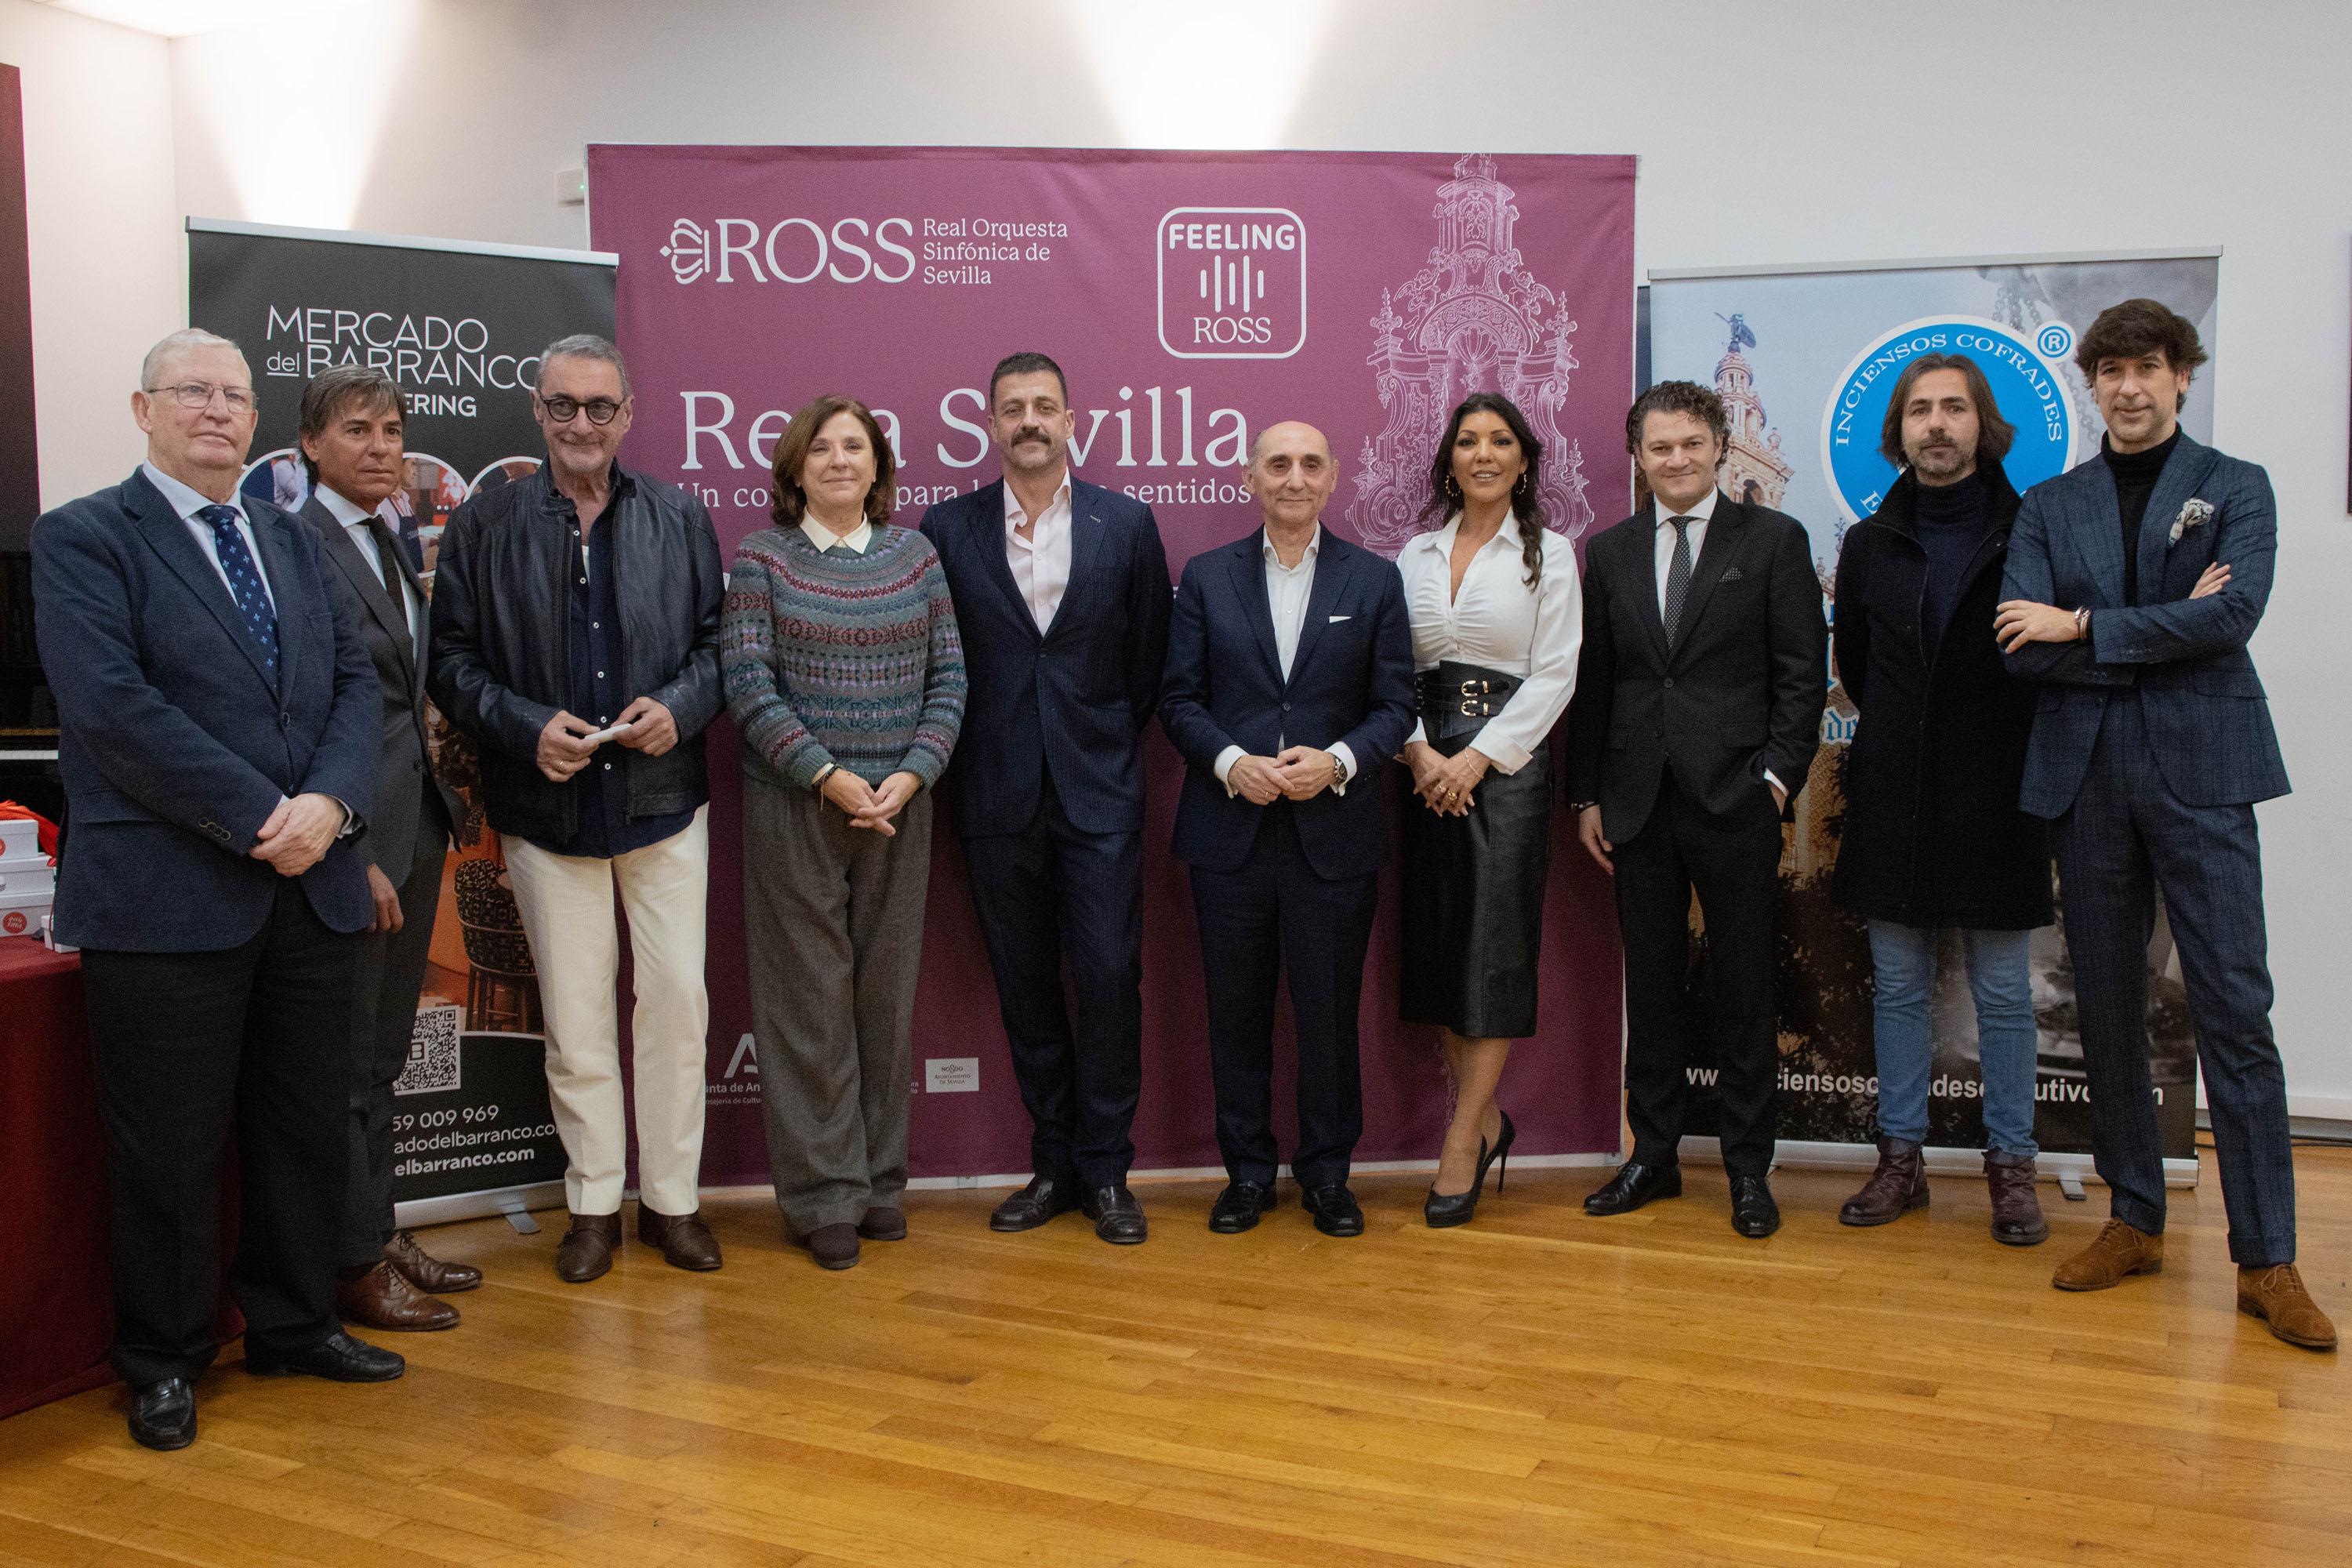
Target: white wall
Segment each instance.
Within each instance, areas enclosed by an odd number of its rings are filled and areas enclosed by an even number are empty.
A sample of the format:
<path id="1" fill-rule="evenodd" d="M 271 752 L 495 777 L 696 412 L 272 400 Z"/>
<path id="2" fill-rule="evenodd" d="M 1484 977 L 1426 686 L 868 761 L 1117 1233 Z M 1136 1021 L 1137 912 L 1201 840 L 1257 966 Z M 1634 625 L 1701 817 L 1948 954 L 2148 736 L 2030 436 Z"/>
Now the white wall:
<path id="1" fill-rule="evenodd" d="M 2256 647 L 2300 793 L 2263 810 L 2280 1035 L 2300 1111 L 2352 1117 L 2341 933 L 2352 876 L 2352 752 L 2335 640 L 2352 564 L 2346 508 L 2347 329 L 2352 329 L 2352 99 L 2340 89 L 2352 10 L 2332 0 L 2220 7 L 2206 0 L 1988 0 L 1951 6 L 1697 0 L 1664 5 L 1303 3 L 1299 0 L 1032 0 L 1025 6 L 504 0 L 402 0 L 321 34 L 285 27 L 182 40 L 171 47 L 181 207 L 208 216 L 550 244 L 584 243 L 584 212 L 553 203 L 551 180 L 592 140 L 888 143 L 1257 145 L 1640 153 L 1639 268 L 2222 244 L 2217 437 L 2223 447 L 2270 466 L 2283 510 L 2280 583 Z M 317 105 L 318 133 L 289 133 L 288 111 Z M 176 280 L 134 300 L 145 315 L 179 296 Z"/>
<path id="2" fill-rule="evenodd" d="M 23 103 L 37 446 L 43 502 L 48 506 L 123 479 L 144 449 L 128 409 L 141 358 L 155 339 L 184 323 L 184 253 L 177 223 L 169 48 L 156 37 L 20 0 L 0 0 L 0 60 L 20 68 Z"/>

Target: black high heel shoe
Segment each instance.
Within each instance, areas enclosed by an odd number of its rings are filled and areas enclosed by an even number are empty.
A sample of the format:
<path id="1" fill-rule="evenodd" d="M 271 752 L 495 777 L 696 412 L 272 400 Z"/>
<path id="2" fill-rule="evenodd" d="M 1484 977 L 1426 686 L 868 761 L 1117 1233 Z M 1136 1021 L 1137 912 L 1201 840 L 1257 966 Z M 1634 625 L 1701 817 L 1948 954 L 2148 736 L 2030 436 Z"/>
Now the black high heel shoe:
<path id="1" fill-rule="evenodd" d="M 1508 1114 L 1498 1110 L 1501 1121 L 1500 1133 L 1489 1152 L 1482 1138 L 1482 1156 L 1476 1172 L 1476 1187 L 1482 1187 L 1489 1163 L 1499 1163 L 1502 1168 L 1497 1174 L 1496 1190 L 1499 1196 L 1507 1174 L 1507 1156 L 1516 1140 L 1516 1128 Z"/>
<path id="2" fill-rule="evenodd" d="M 1470 1189 L 1456 1194 L 1440 1194 L 1433 1184 L 1424 1198 L 1424 1221 L 1430 1228 L 1445 1228 L 1465 1224 L 1473 1217 L 1479 1200 L 1485 1173 L 1491 1156 L 1483 1136 L 1476 1178 Z"/>
<path id="3" fill-rule="evenodd" d="M 1488 1170 L 1499 1163 L 1503 1167 L 1497 1177 L 1496 1189 L 1499 1195 L 1507 1170 L 1507 1154 L 1516 1138 L 1516 1128 L 1507 1112 L 1501 1112 L 1502 1128 L 1496 1142 L 1490 1146 L 1482 1136 L 1480 1154 L 1472 1187 L 1461 1194 L 1439 1194 L 1433 1186 L 1424 1200 L 1424 1220 L 1431 1228 L 1444 1228 L 1467 1223 L 1475 1215 Z"/>

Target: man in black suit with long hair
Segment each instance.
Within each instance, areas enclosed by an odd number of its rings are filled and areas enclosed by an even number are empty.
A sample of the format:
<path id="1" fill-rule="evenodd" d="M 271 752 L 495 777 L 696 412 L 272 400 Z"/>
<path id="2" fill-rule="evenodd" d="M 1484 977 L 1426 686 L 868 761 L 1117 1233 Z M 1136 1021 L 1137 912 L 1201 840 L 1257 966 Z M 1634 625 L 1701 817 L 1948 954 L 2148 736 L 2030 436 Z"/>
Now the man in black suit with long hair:
<path id="1" fill-rule="evenodd" d="M 1770 1236 L 1780 1221 L 1767 1179 L 1773 1154 L 1778 1057 L 1774 1010 L 1780 830 L 1815 753 L 1826 690 L 1826 624 L 1806 531 L 1794 518 L 1721 494 L 1716 478 L 1727 448 L 1727 416 L 1715 392 L 1688 382 L 1664 382 L 1643 393 L 1629 411 L 1626 437 L 1654 499 L 1589 543 L 1583 584 L 1585 633 L 1569 726 L 1568 788 L 1581 843 L 1614 881 L 1624 954 L 1628 1025 L 1625 1071 L 1633 1152 L 1611 1181 L 1585 1200 L 1588 1214 L 1618 1215 L 1682 1191 L 1678 1163 L 1695 1027 L 1685 992 L 1689 906 L 1695 889 L 1706 924 L 1706 1014 L 1715 1043 L 1722 1156 L 1730 1183 L 1734 1228 L 1751 1238 Z"/>

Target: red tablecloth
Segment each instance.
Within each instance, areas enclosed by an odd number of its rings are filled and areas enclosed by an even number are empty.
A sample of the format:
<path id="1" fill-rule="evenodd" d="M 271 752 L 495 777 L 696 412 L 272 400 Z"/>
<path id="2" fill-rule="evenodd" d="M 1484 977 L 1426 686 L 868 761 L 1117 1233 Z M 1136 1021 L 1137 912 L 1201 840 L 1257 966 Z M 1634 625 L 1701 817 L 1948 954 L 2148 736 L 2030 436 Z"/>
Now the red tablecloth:
<path id="1" fill-rule="evenodd" d="M 108 1264 L 104 1139 L 95 1102 L 79 958 L 53 953 L 30 938 L 0 937 L 0 1417 L 104 1383 L 112 1375 L 104 1362 L 112 1330 L 111 1291 Z"/>

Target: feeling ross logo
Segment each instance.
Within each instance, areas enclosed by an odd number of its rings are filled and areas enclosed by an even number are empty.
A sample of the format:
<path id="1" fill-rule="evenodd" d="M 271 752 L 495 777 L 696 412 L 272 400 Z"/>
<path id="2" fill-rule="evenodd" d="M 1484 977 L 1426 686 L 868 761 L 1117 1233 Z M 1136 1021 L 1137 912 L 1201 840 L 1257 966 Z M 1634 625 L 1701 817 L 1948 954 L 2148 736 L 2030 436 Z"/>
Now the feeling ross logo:
<path id="1" fill-rule="evenodd" d="M 1307 331 L 1306 234 L 1298 216 L 1286 208 L 1181 207 L 1165 214 L 1160 223 L 1157 249 L 1159 329 L 1162 347 L 1175 358 L 1290 358 L 1304 346 Z"/>

